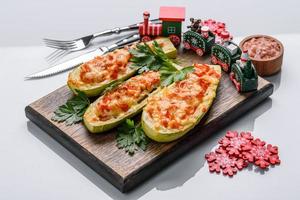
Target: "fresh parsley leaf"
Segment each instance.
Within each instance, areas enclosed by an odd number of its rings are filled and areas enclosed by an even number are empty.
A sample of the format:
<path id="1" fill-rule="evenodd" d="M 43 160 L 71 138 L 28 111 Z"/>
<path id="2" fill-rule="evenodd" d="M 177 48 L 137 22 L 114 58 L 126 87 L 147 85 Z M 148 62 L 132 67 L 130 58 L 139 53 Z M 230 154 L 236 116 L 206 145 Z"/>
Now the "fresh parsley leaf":
<path id="1" fill-rule="evenodd" d="M 118 148 L 123 149 L 131 155 L 135 154 L 134 153 L 137 149 L 135 143 L 134 145 L 134 141 L 132 135 L 125 132 L 120 132 L 119 134 L 118 132 L 117 139 L 117 144 Z"/>
<path id="2" fill-rule="evenodd" d="M 117 129 L 117 134 L 116 138 L 117 142 L 117 147 L 121 149 L 124 149 L 129 155 L 133 155 L 140 147 L 144 152 L 146 150 L 148 142 L 148 139 L 143 131 L 140 123 L 136 125 L 134 121 L 130 119 L 126 119 L 126 121 L 121 124 Z"/>
<path id="3" fill-rule="evenodd" d="M 54 121 L 61 122 L 65 122 L 67 126 L 77 123 L 81 121 L 84 113 L 88 106 L 89 106 L 90 102 L 86 95 L 82 92 L 80 91 L 76 91 L 77 95 L 70 99 L 63 105 L 59 106 L 57 110 L 54 111 L 54 115 L 51 119 Z"/>
<path id="4" fill-rule="evenodd" d="M 145 134 L 141 126 L 141 124 L 140 124 L 136 126 L 135 129 L 133 136 L 133 138 L 136 144 L 144 151 L 146 150 L 148 142 L 148 139 Z"/>
<path id="5" fill-rule="evenodd" d="M 161 76 L 161 85 L 163 86 L 167 86 L 173 83 L 174 82 L 180 81 L 184 79 L 188 73 L 190 73 L 194 71 L 194 67 L 192 66 L 188 66 L 190 67 L 186 67 L 180 70 L 179 70 L 170 71 L 162 69 L 160 72 Z"/>
<path id="6" fill-rule="evenodd" d="M 174 65 L 174 61 L 168 58 L 167 56 L 157 42 L 154 39 L 153 43 L 153 47 L 151 48 L 147 43 L 139 44 L 136 45 L 136 49 L 133 49 L 129 50 L 132 55 L 131 62 L 133 62 L 136 67 L 140 68 L 138 71 L 139 74 L 151 70 L 158 71 L 163 66 L 168 69 L 171 70 L 176 70 L 176 68 Z"/>

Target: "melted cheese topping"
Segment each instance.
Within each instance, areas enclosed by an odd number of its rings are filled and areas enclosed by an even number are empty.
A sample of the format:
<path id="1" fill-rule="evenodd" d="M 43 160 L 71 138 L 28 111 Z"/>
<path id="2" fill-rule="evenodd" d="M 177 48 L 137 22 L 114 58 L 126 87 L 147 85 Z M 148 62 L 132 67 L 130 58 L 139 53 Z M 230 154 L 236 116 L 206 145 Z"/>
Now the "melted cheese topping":
<path id="1" fill-rule="evenodd" d="M 184 80 L 177 82 L 171 86 L 164 89 L 162 93 L 153 96 L 148 99 L 148 103 L 144 110 L 149 116 L 153 121 L 155 129 L 159 129 L 162 126 L 169 129 L 180 129 L 185 125 L 190 123 L 190 116 L 194 114 L 198 107 L 201 103 L 206 94 L 206 92 L 211 83 L 217 82 L 221 75 L 213 69 L 206 65 L 202 65 L 194 64 L 195 72 L 188 74 Z M 202 108 L 202 112 L 206 112 L 208 108 Z"/>
<path id="2" fill-rule="evenodd" d="M 126 113 L 130 108 L 137 104 L 144 99 L 159 85 L 160 81 L 160 76 L 159 72 L 150 71 L 134 77 L 128 80 L 119 86 L 115 89 L 105 94 L 97 104 L 97 114 L 98 118 L 94 120 L 106 121 L 112 118 L 116 118 L 122 114 Z"/>
<path id="3" fill-rule="evenodd" d="M 118 76 L 125 74 L 127 69 L 127 63 L 128 63 L 131 56 L 127 49 L 118 49 L 114 51 L 109 53 L 108 53 L 103 56 L 98 56 L 96 57 L 92 60 L 85 63 L 81 65 L 80 76 L 81 81 L 85 83 L 100 83 L 104 81 L 110 80 L 114 80 L 118 78 Z"/>

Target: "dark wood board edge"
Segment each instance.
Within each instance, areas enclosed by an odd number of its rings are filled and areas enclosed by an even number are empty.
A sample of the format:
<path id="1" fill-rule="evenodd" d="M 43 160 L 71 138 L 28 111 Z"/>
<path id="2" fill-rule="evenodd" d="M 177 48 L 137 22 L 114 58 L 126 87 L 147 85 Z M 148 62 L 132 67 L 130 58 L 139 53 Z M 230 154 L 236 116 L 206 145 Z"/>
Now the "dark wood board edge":
<path id="1" fill-rule="evenodd" d="M 93 155 L 80 146 L 77 142 L 67 135 L 61 130 L 49 122 L 48 120 L 29 105 L 25 107 L 25 114 L 27 118 L 33 122 L 43 130 L 67 149 L 92 169 L 98 174 L 104 178 L 122 192 L 123 192 L 124 183 L 124 179 L 110 168 L 106 164 L 102 162 Z"/>
<path id="2" fill-rule="evenodd" d="M 248 111 L 256 105 L 260 103 L 269 97 L 273 93 L 274 87 L 272 83 L 269 83 L 259 90 L 255 92 L 249 97 L 224 113 L 215 120 L 211 122 L 202 129 L 203 133 L 199 136 L 189 140 L 188 145 L 182 145 L 182 143 L 186 143 L 188 140 L 183 140 L 175 145 L 174 147 L 160 156 L 150 162 L 142 168 L 137 170 L 125 179 L 123 192 L 127 192 L 131 190 L 148 178 L 173 162 L 183 155 L 185 153 L 191 150 L 198 144 L 216 131 L 216 125 L 220 129 L 224 127 Z M 200 130 L 190 131 L 190 134 L 194 134 L 193 133 Z M 229 114 L 231 116 L 224 117 Z M 239 109 L 235 108 L 239 107 Z M 168 152 L 172 151 L 172 153 Z"/>
<path id="3" fill-rule="evenodd" d="M 70 137 L 65 134 L 58 128 L 52 124 L 43 116 L 36 111 L 36 110 L 29 106 L 25 108 L 26 117 L 32 121 L 81 160 L 91 168 L 98 174 L 100 175 L 122 192 L 128 192 L 148 178 L 173 162 L 185 153 L 189 151 L 215 131 L 216 131 L 215 126 L 222 128 L 243 114 L 268 97 L 273 93 L 273 84 L 269 83 L 259 90 L 254 93 L 231 109 L 224 113 L 214 121 L 202 128 L 203 134 L 199 137 L 195 137 L 193 140 L 189 141 L 189 145 L 179 145 L 181 144 L 188 141 L 187 140 L 183 140 L 177 144 L 171 149 L 150 162 L 142 168 L 137 170 L 124 179 L 101 161 L 84 149 L 75 141 Z M 230 117 L 225 117 L 226 115 L 230 115 Z M 239 107 L 239 109 L 235 108 Z"/>

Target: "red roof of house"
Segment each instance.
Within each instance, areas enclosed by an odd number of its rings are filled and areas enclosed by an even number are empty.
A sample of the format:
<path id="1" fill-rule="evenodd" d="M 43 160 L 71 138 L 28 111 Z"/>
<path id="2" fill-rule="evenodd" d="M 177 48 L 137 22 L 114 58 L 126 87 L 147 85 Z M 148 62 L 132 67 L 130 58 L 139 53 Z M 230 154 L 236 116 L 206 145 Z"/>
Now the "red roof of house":
<path id="1" fill-rule="evenodd" d="M 161 7 L 160 8 L 159 15 L 159 19 L 165 21 L 184 21 L 185 19 L 185 7 L 171 7 L 163 6 Z"/>

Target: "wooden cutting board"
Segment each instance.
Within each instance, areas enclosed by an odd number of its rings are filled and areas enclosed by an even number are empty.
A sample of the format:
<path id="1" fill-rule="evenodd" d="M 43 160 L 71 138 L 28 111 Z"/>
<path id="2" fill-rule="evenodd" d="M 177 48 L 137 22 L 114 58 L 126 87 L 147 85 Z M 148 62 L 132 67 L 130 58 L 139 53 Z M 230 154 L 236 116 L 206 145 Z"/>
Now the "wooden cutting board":
<path id="1" fill-rule="evenodd" d="M 25 108 L 26 116 L 66 148 L 121 191 L 126 192 L 132 189 L 140 183 L 148 178 L 176 159 L 198 144 L 206 137 L 207 137 L 245 113 L 272 94 L 273 90 L 273 85 L 267 81 L 259 77 L 258 82 L 258 90 L 253 92 L 243 94 L 239 94 L 229 79 L 228 74 L 222 73 L 221 81 L 217 92 L 217 96 L 212 107 L 203 120 L 188 134 L 179 140 L 166 144 L 151 142 L 145 152 L 140 150 L 130 157 L 124 150 L 116 148 L 115 130 L 102 134 L 90 134 L 81 123 L 67 127 L 64 123 L 57 123 L 50 120 L 53 115 L 53 111 L 73 96 L 67 86 L 62 87 L 34 102 Z M 191 52 L 180 52 L 179 58 L 181 66 L 188 66 L 194 63 L 209 63 L 208 57 L 199 57 Z"/>

